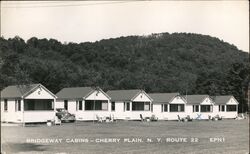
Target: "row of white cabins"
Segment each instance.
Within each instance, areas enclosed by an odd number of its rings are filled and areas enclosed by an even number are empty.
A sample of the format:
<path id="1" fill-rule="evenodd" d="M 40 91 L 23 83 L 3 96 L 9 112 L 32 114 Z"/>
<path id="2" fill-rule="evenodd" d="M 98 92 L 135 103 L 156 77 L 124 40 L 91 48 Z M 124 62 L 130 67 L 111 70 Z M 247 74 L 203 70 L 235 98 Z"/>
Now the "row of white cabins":
<path id="1" fill-rule="evenodd" d="M 96 116 L 104 117 L 108 117 L 112 116 L 116 119 L 136 120 L 140 120 L 140 114 L 144 117 L 150 117 L 153 115 L 160 120 L 178 120 L 178 117 L 185 117 L 189 116 L 194 119 L 207 119 L 211 116 L 212 117 L 218 115 L 224 118 L 236 118 L 238 114 L 238 101 L 232 96 L 217 96 L 212 99 L 207 95 L 192 95 L 182 96 L 178 93 L 147 93 L 142 90 L 112 90 L 105 92 L 99 88 L 84 87 L 68 88 L 64 88 L 55 95 L 42 85 L 40 84 L 33 84 L 29 85 L 9 86 L 1 91 L 1 122 L 27 123 L 34 122 L 46 122 L 47 120 L 54 119 L 57 108 L 63 108 L 76 115 L 76 120 L 80 120 L 84 121 L 91 120 L 96 120 Z"/>

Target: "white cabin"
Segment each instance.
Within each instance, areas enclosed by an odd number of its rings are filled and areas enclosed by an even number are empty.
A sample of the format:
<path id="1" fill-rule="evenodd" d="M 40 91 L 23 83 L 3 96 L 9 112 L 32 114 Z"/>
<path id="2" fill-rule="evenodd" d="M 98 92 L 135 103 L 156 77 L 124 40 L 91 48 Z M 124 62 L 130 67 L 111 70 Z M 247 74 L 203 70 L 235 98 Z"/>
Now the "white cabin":
<path id="1" fill-rule="evenodd" d="M 215 99 L 215 103 L 217 107 L 217 113 L 218 113 L 220 117 L 225 118 L 236 118 L 238 115 L 238 104 L 239 104 L 237 100 L 232 96 L 216 96 Z"/>
<path id="2" fill-rule="evenodd" d="M 85 121 L 92 120 L 97 120 L 97 116 L 104 118 L 106 117 L 110 117 L 111 105 L 110 101 L 110 97 L 102 90 L 100 88 L 84 87 L 74 87 L 72 88 L 64 88 L 55 95 L 57 95 L 56 108 L 62 108 L 66 109 L 69 113 L 73 114 L 76 116 L 76 120 L 81 120 Z"/>
<path id="3" fill-rule="evenodd" d="M 111 108 L 111 114 L 115 116 L 116 119 L 137 120 L 139 120 L 141 119 L 140 115 L 142 115 L 143 118 L 150 117 L 152 116 L 152 99 L 146 92 L 142 90 L 137 89 L 135 90 L 111 90 L 106 93 L 111 97 L 112 110 Z"/>
<path id="4" fill-rule="evenodd" d="M 186 111 L 186 102 L 184 98 L 178 93 L 149 93 L 149 95 L 153 100 L 153 114 L 160 120 L 178 120 L 178 116 L 181 118 L 183 118 L 187 116 Z"/>
<path id="5" fill-rule="evenodd" d="M 54 103 L 56 99 L 56 96 L 41 84 L 31 84 L 27 85 L 19 85 L 9 86 L 2 90 L 1 93 L 1 122 L 25 123 L 27 123 L 45 122 L 48 120 L 53 120 L 55 116 L 55 112 Z"/>
<path id="6" fill-rule="evenodd" d="M 215 105 L 213 100 L 207 95 L 187 95 L 186 98 L 187 104 L 186 109 L 187 114 L 191 116 L 191 118 L 199 120 L 205 119 L 209 119 L 213 117 L 217 114 L 217 110 L 218 110 L 216 105 Z"/>

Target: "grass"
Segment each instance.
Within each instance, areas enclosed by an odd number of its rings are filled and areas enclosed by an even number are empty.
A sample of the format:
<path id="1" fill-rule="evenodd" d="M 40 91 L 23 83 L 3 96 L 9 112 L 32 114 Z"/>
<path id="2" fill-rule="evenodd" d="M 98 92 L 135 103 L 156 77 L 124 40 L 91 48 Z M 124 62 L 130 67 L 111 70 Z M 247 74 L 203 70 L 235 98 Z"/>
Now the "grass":
<path id="1" fill-rule="evenodd" d="M 168 153 L 190 153 L 194 154 L 199 153 L 235 153 L 244 154 L 249 153 L 249 123 L 247 119 L 243 120 L 202 121 L 185 122 L 167 121 L 150 122 L 122 121 L 115 123 L 101 123 L 83 122 L 64 124 L 60 126 L 47 127 L 46 125 L 31 125 L 26 127 L 16 126 L 3 126 L 1 131 L 2 147 L 3 152 L 10 153 L 90 153 Z M 63 139 L 61 143 L 28 143 L 26 139 Z M 108 139 L 113 138 L 120 139 L 120 143 L 98 143 L 94 141 L 97 139 Z M 92 140 L 95 142 L 87 143 L 67 143 L 65 139 L 85 139 Z M 166 138 L 187 138 L 188 142 L 174 143 L 165 141 Z M 127 138 L 131 141 L 138 138 L 143 140 L 143 142 L 129 143 L 123 142 L 124 138 Z M 224 142 L 210 142 L 209 138 L 224 138 Z M 190 142 L 191 138 L 198 138 L 199 142 Z M 147 138 L 152 139 L 152 142 L 146 142 Z M 157 142 L 157 138 L 162 138 L 161 142 Z"/>

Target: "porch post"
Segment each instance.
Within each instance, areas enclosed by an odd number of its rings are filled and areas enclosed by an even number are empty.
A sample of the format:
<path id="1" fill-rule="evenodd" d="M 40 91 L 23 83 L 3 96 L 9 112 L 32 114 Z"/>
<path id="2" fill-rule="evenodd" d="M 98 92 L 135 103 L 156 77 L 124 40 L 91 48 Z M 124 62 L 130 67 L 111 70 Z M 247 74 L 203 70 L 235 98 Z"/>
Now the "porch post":
<path id="1" fill-rule="evenodd" d="M 25 121 L 24 116 L 25 118 L 24 113 L 24 99 L 21 99 L 21 108 L 22 116 L 22 120 L 23 128 L 25 125 Z"/>
<path id="2" fill-rule="evenodd" d="M 132 111 L 132 102 L 130 100 L 130 111 Z"/>
<path id="3" fill-rule="evenodd" d="M 85 111 L 85 100 L 82 100 L 82 111 Z"/>
<path id="4" fill-rule="evenodd" d="M 112 101 L 108 100 L 108 110 L 109 114 L 111 111 L 111 102 Z"/>
<path id="5" fill-rule="evenodd" d="M 55 113 L 56 111 L 56 99 L 54 98 L 53 106 L 54 110 Z"/>

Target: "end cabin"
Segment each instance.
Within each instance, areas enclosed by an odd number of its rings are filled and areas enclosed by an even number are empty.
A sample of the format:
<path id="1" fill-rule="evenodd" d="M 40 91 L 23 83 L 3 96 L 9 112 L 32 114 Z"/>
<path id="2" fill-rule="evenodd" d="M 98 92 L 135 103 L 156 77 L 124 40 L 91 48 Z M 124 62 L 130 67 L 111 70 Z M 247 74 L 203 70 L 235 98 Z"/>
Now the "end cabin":
<path id="1" fill-rule="evenodd" d="M 144 117 L 142 118 L 151 117 L 152 113 L 152 99 L 145 91 L 138 89 L 134 89 L 136 90 L 111 90 L 106 93 L 111 97 L 111 101 L 112 107 L 111 114 L 114 114 L 115 118 L 119 119 L 134 120 L 139 120 L 141 119 L 140 115 L 142 115 Z"/>
<path id="2" fill-rule="evenodd" d="M 9 86 L 2 90 L 1 93 L 1 120 L 2 122 L 25 123 L 46 122 L 48 120 L 52 120 L 55 116 L 55 112 L 54 103 L 56 99 L 56 96 L 41 84 L 29 84 L 27 85 L 19 85 Z"/>
<path id="3" fill-rule="evenodd" d="M 178 116 L 181 118 L 183 118 L 187 116 L 185 110 L 186 104 L 186 100 L 178 93 L 149 93 L 149 95 L 153 100 L 153 114 L 160 120 L 178 120 Z"/>
<path id="4" fill-rule="evenodd" d="M 111 105 L 110 101 L 110 97 L 101 89 L 97 87 L 98 88 L 88 87 L 73 87 L 69 88 L 64 88 L 55 95 L 57 95 L 56 108 L 62 108 L 66 109 L 69 113 L 74 114 L 75 114 L 76 118 L 76 120 L 86 120 L 84 121 L 92 120 L 96 120 L 97 116 L 102 117 L 110 117 Z"/>
<path id="5" fill-rule="evenodd" d="M 237 100 L 233 97 L 235 96 L 216 96 L 215 99 L 215 103 L 217 107 L 218 105 L 218 114 L 223 118 L 236 118 L 238 115 L 238 104 L 239 104 Z"/>
<path id="6" fill-rule="evenodd" d="M 213 100 L 207 95 L 188 95 L 186 96 L 187 106 L 187 114 L 192 115 L 190 116 L 194 119 L 202 120 L 203 119 L 208 119 L 214 117 L 216 114 L 217 109 L 215 105 Z"/>

